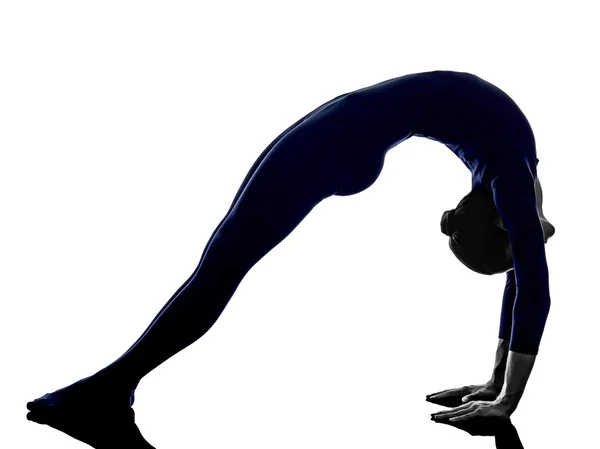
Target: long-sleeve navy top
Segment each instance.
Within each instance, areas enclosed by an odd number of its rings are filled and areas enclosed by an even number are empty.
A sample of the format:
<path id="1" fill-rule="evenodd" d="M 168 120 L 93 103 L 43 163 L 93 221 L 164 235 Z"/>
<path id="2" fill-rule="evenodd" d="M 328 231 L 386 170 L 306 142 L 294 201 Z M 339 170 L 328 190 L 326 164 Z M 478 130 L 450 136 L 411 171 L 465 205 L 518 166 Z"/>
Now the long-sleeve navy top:
<path id="1" fill-rule="evenodd" d="M 442 143 L 455 153 L 471 171 L 473 187 L 479 184 L 491 189 L 496 207 L 508 233 L 512 249 L 514 270 L 508 271 L 503 302 L 499 338 L 510 338 L 509 350 L 533 355 L 537 355 L 550 306 L 549 282 L 542 227 L 538 213 L 535 191 L 537 157 L 534 135 L 525 115 L 510 97 L 497 87 L 472 74 L 446 71 L 436 71 L 402 76 L 354 92 L 377 107 L 370 108 L 372 121 L 383 141 L 385 152 L 411 136 L 425 137 Z"/>

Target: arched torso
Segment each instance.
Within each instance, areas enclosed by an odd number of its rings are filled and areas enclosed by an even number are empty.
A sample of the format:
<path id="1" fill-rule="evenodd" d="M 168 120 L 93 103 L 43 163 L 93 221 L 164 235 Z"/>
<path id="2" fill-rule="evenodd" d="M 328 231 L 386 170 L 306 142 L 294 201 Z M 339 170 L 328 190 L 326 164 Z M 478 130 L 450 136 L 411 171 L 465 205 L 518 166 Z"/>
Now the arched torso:
<path id="1" fill-rule="evenodd" d="M 481 183 L 488 186 L 490 177 L 524 165 L 536 176 L 536 153 L 534 136 L 526 117 L 512 99 L 497 87 L 472 74 L 460 72 L 434 71 L 407 75 L 389 80 L 339 96 L 340 100 L 312 116 L 313 123 L 320 121 L 329 125 L 320 128 L 339 144 L 334 151 L 340 162 L 342 181 L 338 195 L 350 195 L 363 191 L 375 182 L 382 170 L 386 153 L 392 148 L 412 136 L 428 138 L 442 143 L 455 153 L 473 174 L 473 184 Z"/>
<path id="2" fill-rule="evenodd" d="M 515 282 L 519 287 L 515 295 L 510 350 L 536 355 L 550 304 L 547 267 L 543 243 L 543 234 L 537 213 L 533 179 L 537 176 L 535 140 L 527 119 L 510 97 L 494 86 L 473 75 L 454 72 L 428 72 L 393 79 L 337 97 L 304 117 L 297 126 L 285 133 L 266 155 L 232 211 L 240 223 L 261 223 L 250 226 L 259 235 L 287 235 L 310 210 L 323 199 L 333 195 L 352 195 L 363 191 L 373 184 L 381 173 L 387 151 L 412 136 L 429 138 L 444 144 L 460 158 L 472 173 L 473 186 L 480 183 L 492 190 L 498 212 L 508 231 L 513 253 Z M 231 234 L 238 235 L 239 225 Z"/>

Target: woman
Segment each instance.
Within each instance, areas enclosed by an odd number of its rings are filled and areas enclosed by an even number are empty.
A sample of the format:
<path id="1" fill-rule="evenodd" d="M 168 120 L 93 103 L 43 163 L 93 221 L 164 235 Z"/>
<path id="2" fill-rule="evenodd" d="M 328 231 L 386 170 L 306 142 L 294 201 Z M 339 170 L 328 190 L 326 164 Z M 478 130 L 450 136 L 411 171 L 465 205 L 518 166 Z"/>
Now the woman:
<path id="1" fill-rule="evenodd" d="M 95 447 L 108 447 L 129 439 L 128 444 L 149 447 L 135 426 L 133 410 L 134 392 L 140 380 L 153 369 L 204 335 L 216 321 L 244 277 L 255 264 L 295 229 L 317 204 L 329 197 L 354 195 L 370 187 L 381 173 L 387 151 L 412 136 L 426 137 L 443 143 L 455 153 L 471 171 L 473 190 L 452 213 L 444 214 L 441 229 L 450 236 L 450 248 L 464 264 L 476 271 L 489 274 L 507 271 L 513 266 L 509 251 L 513 252 L 514 270 L 507 292 L 518 282 L 519 291 L 514 300 L 514 317 L 511 321 L 509 294 L 505 295 L 502 339 L 508 339 L 512 321 L 506 384 L 493 401 L 476 401 L 449 411 L 453 418 L 466 419 L 475 416 L 510 416 L 516 407 L 535 359 L 550 303 L 544 242 L 550 236 L 549 229 L 541 226 L 541 192 L 537 178 L 534 136 L 525 117 L 514 102 L 498 88 L 471 74 L 444 71 L 407 75 L 341 95 L 322 105 L 292 125 L 273 141 L 258 158 L 245 178 L 228 211 L 209 239 L 197 268 L 163 308 L 136 343 L 117 360 L 94 375 L 27 404 L 29 410 L 28 419 L 50 425 Z M 488 256 L 482 256 L 482 241 L 489 245 Z M 471 234 L 472 229 L 486 231 Z"/>

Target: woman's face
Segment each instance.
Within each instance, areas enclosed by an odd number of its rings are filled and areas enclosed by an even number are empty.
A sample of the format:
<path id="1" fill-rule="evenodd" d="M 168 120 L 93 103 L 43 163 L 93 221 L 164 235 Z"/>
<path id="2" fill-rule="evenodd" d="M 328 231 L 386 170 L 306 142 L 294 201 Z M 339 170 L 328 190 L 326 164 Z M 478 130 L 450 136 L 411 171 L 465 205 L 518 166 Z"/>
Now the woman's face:
<path id="1" fill-rule="evenodd" d="M 495 274 L 509 271 L 514 268 L 512 247 L 508 238 L 508 233 L 493 201 L 491 192 L 480 189 L 474 189 L 461 200 L 454 211 L 453 226 L 448 226 L 453 230 L 445 234 L 450 236 L 449 242 L 451 250 L 462 263 L 474 271 L 484 274 Z M 555 234 L 555 228 L 541 215 L 541 197 L 537 207 L 544 234 L 544 243 Z M 444 228 L 444 214 L 441 223 Z M 490 244 L 490 248 L 481 250 Z"/>

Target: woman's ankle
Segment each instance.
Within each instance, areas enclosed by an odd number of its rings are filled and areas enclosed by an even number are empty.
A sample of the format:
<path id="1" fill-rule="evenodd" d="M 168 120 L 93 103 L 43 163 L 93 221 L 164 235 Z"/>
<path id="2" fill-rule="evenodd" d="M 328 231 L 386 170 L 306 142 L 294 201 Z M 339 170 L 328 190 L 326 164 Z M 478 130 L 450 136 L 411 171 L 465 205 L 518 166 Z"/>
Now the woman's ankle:
<path id="1" fill-rule="evenodd" d="M 111 391 L 122 394 L 128 393 L 132 396 L 139 383 L 139 379 L 132 379 L 126 372 L 118 370 L 109 366 L 109 367 L 102 369 L 92 376 L 90 376 L 89 380 L 102 386 Z"/>

